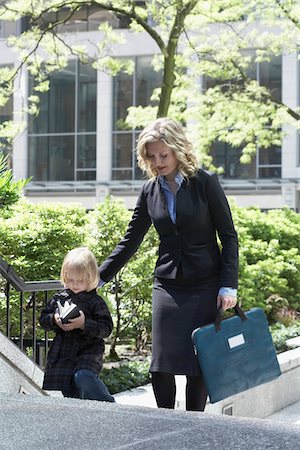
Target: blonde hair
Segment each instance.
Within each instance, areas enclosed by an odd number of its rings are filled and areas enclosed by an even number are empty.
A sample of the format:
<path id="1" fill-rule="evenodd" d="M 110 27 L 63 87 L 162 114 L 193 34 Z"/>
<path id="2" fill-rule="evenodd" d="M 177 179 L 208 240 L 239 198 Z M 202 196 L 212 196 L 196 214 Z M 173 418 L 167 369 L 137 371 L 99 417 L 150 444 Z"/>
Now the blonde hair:
<path id="1" fill-rule="evenodd" d="M 79 247 L 75 248 L 68 252 L 63 261 L 61 269 L 60 279 L 62 284 L 66 287 L 68 283 L 68 276 L 71 272 L 73 276 L 79 277 L 78 279 L 87 283 L 87 291 L 90 291 L 98 286 L 99 280 L 99 274 L 98 265 L 95 257 L 93 253 L 86 247 Z"/>
<path id="2" fill-rule="evenodd" d="M 164 118 L 160 118 L 146 127 L 139 135 L 137 143 L 137 158 L 139 167 L 146 172 L 149 178 L 156 177 L 158 174 L 156 170 L 151 166 L 151 161 L 147 154 L 147 144 L 159 141 L 164 142 L 169 148 L 173 150 L 178 163 L 178 172 L 182 174 L 185 178 L 190 177 L 196 174 L 199 167 L 197 159 L 193 152 L 193 148 L 191 142 L 187 138 L 181 125 L 177 122 L 166 117 Z"/>

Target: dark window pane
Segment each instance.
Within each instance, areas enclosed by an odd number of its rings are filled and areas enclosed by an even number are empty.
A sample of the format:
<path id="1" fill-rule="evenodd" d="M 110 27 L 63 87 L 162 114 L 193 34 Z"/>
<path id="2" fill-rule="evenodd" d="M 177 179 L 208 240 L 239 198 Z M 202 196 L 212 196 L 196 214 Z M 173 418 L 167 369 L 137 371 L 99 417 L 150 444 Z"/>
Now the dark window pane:
<path id="1" fill-rule="evenodd" d="M 77 162 L 77 168 L 96 168 L 96 135 L 78 135 Z"/>
<path id="2" fill-rule="evenodd" d="M 112 180 L 131 180 L 132 178 L 132 170 L 130 169 L 113 169 L 112 172 Z"/>
<path id="3" fill-rule="evenodd" d="M 128 107 L 133 105 L 133 76 L 125 73 L 121 73 L 115 77 L 114 76 L 113 91 L 113 129 L 118 130 L 122 129 L 122 123 L 125 119 L 127 115 L 127 111 Z"/>
<path id="4" fill-rule="evenodd" d="M 281 167 L 262 167 L 260 168 L 259 169 L 259 178 L 281 178 Z"/>
<path id="5" fill-rule="evenodd" d="M 132 133 L 122 134 L 115 134 L 113 137 L 113 157 L 112 168 L 131 168 L 132 166 L 133 149 L 132 148 Z"/>
<path id="6" fill-rule="evenodd" d="M 50 137 L 29 137 L 29 153 L 28 157 L 29 164 L 28 171 L 28 175 L 33 177 L 33 181 L 67 181 L 74 180 L 74 136 L 54 136 Z"/>
<path id="7" fill-rule="evenodd" d="M 83 181 L 96 180 L 96 171 L 90 170 L 92 171 L 77 171 L 77 180 L 79 181 Z"/>
<path id="8" fill-rule="evenodd" d="M 278 57 L 273 57 L 271 61 L 265 62 L 260 63 L 259 71 L 260 73 L 260 79 L 259 81 L 261 85 L 266 86 L 270 90 L 272 95 L 274 96 L 276 100 L 281 101 L 281 94 L 282 90 L 281 86 L 282 78 L 282 60 L 281 56 L 276 56 Z"/>
<path id="9" fill-rule="evenodd" d="M 79 64 L 78 85 L 78 131 L 96 131 L 96 103 L 97 81 L 97 74 L 96 70 L 92 68 L 88 65 Z"/>
<path id="10" fill-rule="evenodd" d="M 256 178 L 256 156 L 254 155 L 250 163 L 251 164 L 243 164 L 239 161 L 242 154 L 242 150 L 238 148 L 233 148 L 229 145 L 225 143 L 219 142 L 215 142 L 212 147 L 212 151 L 211 154 L 213 158 L 213 162 L 216 167 L 222 167 L 224 170 L 222 177 L 228 179 L 237 179 Z"/>
<path id="11" fill-rule="evenodd" d="M 281 163 L 281 148 L 279 147 L 269 147 L 271 148 L 263 149 L 259 149 L 259 165 L 280 165 Z"/>
<path id="12" fill-rule="evenodd" d="M 75 61 L 71 61 L 66 68 L 59 72 L 55 73 L 50 76 L 50 90 L 40 96 L 40 114 L 36 117 L 32 117 L 29 126 L 30 133 L 49 133 L 70 132 L 74 132 L 75 128 L 75 77 L 76 63 Z M 33 94 L 33 84 L 31 79 L 30 88 Z"/>
<path id="13" fill-rule="evenodd" d="M 146 56 L 142 57 L 138 57 L 136 64 L 136 105 L 146 106 L 153 103 L 149 101 L 153 93 L 153 89 L 160 86 L 162 82 L 162 72 L 155 72 L 151 65 L 152 57 L 150 56 Z"/>

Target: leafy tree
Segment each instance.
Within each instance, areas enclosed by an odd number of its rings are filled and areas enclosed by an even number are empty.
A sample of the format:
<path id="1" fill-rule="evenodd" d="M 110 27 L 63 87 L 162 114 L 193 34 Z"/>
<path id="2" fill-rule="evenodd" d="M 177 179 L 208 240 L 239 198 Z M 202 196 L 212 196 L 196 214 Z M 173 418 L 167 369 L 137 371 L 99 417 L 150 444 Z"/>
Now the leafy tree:
<path id="1" fill-rule="evenodd" d="M 100 24 L 101 38 L 93 53 L 87 51 L 87 44 L 71 43 L 67 36 L 57 32 L 59 26 L 71 20 L 85 8 L 89 7 L 93 11 L 101 10 L 115 17 L 127 20 L 132 31 L 145 33 L 157 44 L 158 52 L 153 61 L 155 70 L 162 70 L 163 78 L 161 88 L 153 92 L 153 99 L 157 99 L 157 106 L 140 107 L 131 110 L 126 124 L 135 127 L 144 125 L 154 118 L 168 115 L 190 124 L 191 136 L 200 153 L 209 152 L 212 142 L 218 140 L 243 149 L 242 161 L 248 163 L 258 144 L 262 148 L 279 144 L 282 136 L 281 126 L 286 123 L 299 127 L 299 111 L 285 104 L 264 86 L 259 86 L 251 74 L 252 62 L 265 62 L 277 55 L 295 53 L 299 50 L 299 29 L 298 0 L 227 0 L 210 1 L 204 0 L 162 0 L 144 1 L 122 0 L 71 0 L 67 2 L 59 0 L 50 0 L 43 2 L 37 0 L 25 1 L 8 0 L 0 6 L 0 18 L 7 20 L 23 19 L 27 21 L 27 28 L 20 36 L 8 38 L 8 45 L 18 49 L 20 57 L 19 67 L 9 70 L 5 67 L 0 73 L 2 91 L 0 105 L 5 103 L 12 90 L 13 80 L 25 64 L 36 80 L 36 94 L 29 99 L 29 112 L 36 113 L 38 109 L 38 93 L 49 88 L 48 74 L 66 66 L 69 55 L 76 55 L 82 62 L 91 63 L 96 68 L 115 74 L 119 70 L 130 70 L 130 63 L 126 61 L 121 63 L 112 57 L 114 46 L 125 40 L 121 32 L 115 33 L 108 20 Z M 200 86 L 200 77 L 205 77 L 209 82 L 209 88 L 205 90 Z M 203 162 L 210 163 L 210 159 L 203 156 Z"/>

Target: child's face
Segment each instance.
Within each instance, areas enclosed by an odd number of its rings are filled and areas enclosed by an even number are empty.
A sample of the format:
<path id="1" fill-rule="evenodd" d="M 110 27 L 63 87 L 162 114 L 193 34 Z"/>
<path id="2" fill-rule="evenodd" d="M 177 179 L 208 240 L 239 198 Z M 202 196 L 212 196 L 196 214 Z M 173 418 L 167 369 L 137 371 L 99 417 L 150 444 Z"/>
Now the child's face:
<path id="1" fill-rule="evenodd" d="M 66 277 L 66 288 L 70 289 L 72 291 L 76 294 L 83 291 L 86 291 L 88 287 L 88 283 L 83 279 L 80 278 L 77 274 L 69 273 L 68 273 Z"/>

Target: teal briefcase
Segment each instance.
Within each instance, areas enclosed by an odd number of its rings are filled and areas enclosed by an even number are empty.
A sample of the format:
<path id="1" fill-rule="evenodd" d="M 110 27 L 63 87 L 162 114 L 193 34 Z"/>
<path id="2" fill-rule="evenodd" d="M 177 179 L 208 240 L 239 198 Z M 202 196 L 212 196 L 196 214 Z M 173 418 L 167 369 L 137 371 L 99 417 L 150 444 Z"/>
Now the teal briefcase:
<path id="1" fill-rule="evenodd" d="M 195 329 L 192 333 L 192 339 L 211 403 L 214 403 L 233 395 L 270 381 L 280 376 L 281 372 L 265 314 L 261 308 L 255 308 L 244 312 L 240 307 L 236 306 L 234 316 L 221 320 L 221 312 L 219 312 L 215 323 Z"/>

